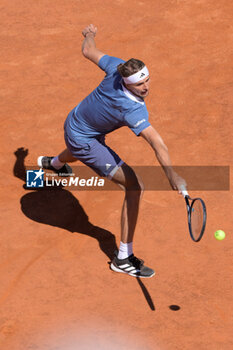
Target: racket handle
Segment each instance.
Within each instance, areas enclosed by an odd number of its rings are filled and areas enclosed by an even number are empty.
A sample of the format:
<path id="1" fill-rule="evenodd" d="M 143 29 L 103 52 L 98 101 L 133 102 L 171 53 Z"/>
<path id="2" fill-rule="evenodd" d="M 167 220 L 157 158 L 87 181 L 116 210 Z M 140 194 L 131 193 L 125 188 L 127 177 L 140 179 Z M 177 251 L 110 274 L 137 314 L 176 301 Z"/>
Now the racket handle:
<path id="1" fill-rule="evenodd" d="M 185 187 L 186 186 L 181 186 L 181 192 L 183 196 L 184 197 L 189 196 L 188 192 Z"/>
<path id="2" fill-rule="evenodd" d="M 182 191 L 182 193 L 183 197 L 184 197 L 188 196 L 189 198 L 189 195 L 187 191 Z"/>

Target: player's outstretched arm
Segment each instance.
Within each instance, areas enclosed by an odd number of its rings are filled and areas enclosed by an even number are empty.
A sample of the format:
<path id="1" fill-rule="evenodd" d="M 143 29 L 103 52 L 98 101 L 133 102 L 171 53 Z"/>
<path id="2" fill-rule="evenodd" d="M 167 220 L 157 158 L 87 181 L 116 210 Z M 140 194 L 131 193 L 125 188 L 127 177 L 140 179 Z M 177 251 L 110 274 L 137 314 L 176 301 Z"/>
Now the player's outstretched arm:
<path id="1" fill-rule="evenodd" d="M 140 137 L 141 135 L 150 145 L 155 152 L 157 158 L 160 164 L 163 168 L 172 188 L 175 190 L 179 190 L 180 193 L 182 188 L 183 185 L 186 189 L 186 184 L 185 180 L 178 175 L 174 170 L 172 167 L 172 165 L 167 146 L 164 143 L 161 137 L 157 131 L 151 126 L 149 126 L 140 133 Z"/>
<path id="2" fill-rule="evenodd" d="M 83 29 L 82 34 L 84 36 L 84 40 L 82 46 L 82 52 L 85 57 L 90 60 L 94 63 L 98 65 L 98 63 L 102 56 L 104 56 L 104 53 L 103 53 L 96 48 L 95 39 L 94 39 L 96 35 L 97 31 L 97 27 L 96 27 L 92 24 L 89 25 Z"/>

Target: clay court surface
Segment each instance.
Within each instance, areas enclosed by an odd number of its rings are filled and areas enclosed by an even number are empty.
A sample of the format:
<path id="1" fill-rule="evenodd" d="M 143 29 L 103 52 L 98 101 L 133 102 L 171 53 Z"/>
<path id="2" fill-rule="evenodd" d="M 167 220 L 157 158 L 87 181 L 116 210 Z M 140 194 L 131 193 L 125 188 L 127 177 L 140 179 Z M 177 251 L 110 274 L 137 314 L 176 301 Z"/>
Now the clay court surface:
<path id="1" fill-rule="evenodd" d="M 64 148 L 63 123 L 69 111 L 90 92 L 95 88 L 104 76 L 103 72 L 84 58 L 81 53 L 82 30 L 88 23 L 94 23 L 99 29 L 95 42 L 101 51 L 127 60 L 132 57 L 145 61 L 151 73 L 151 92 L 146 101 L 151 123 L 160 133 L 168 147 L 174 165 L 232 165 L 233 29 L 233 4 L 227 0 L 159 0 L 123 1 L 1 0 L 1 88 L 1 169 L 0 320 L 0 349 L 5 350 L 90 350 L 94 349 L 197 350 L 233 350 L 233 291 L 232 214 L 233 200 L 232 191 L 198 191 L 190 194 L 202 196 L 207 205 L 208 219 L 205 235 L 200 243 L 193 243 L 188 234 L 184 200 L 174 191 L 145 191 L 135 237 L 134 252 L 156 271 L 156 277 L 140 280 L 110 271 L 108 263 L 120 238 L 120 218 L 123 195 L 122 191 L 71 191 L 67 189 L 38 191 L 24 189 L 24 166 L 35 165 L 38 155 L 55 155 Z M 158 165 L 149 146 L 126 127 L 109 134 L 106 141 L 130 166 Z M 220 242 L 213 237 L 217 228 L 226 231 L 226 239 Z"/>

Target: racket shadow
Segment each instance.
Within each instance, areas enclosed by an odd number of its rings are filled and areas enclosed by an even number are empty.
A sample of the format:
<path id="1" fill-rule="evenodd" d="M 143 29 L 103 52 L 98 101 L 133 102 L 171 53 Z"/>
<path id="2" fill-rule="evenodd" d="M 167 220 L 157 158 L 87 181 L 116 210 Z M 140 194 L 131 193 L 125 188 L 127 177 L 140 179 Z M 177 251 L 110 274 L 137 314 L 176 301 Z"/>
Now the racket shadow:
<path id="1" fill-rule="evenodd" d="M 72 193 L 67 190 L 65 190 L 61 187 L 51 188 L 53 187 L 29 190 L 24 186 L 25 190 L 27 193 L 21 197 L 20 201 L 21 205 L 21 209 L 25 216 L 36 222 L 64 229 L 72 233 L 84 234 L 97 240 L 100 248 L 111 261 L 114 256 L 114 252 L 117 248 L 115 237 L 112 233 L 100 227 L 93 225 L 89 220 L 88 216 L 76 197 L 74 197 Z M 23 148 L 19 148 L 15 153 L 16 157 L 16 161 L 14 167 L 13 172 L 15 176 L 25 182 L 26 176 L 26 169 L 24 164 L 24 160 L 29 152 Z"/>
<path id="2" fill-rule="evenodd" d="M 145 298 L 146 299 L 149 306 L 152 311 L 155 311 L 155 307 L 152 299 L 147 289 L 139 277 L 136 278 L 139 285 Z"/>

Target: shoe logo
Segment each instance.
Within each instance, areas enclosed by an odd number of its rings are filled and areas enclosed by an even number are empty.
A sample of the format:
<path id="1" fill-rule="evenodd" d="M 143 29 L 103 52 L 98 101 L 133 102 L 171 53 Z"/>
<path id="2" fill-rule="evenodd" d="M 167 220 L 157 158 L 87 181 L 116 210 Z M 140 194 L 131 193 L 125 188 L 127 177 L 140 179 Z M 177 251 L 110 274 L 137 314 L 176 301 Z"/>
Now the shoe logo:
<path id="1" fill-rule="evenodd" d="M 31 187 L 35 188 L 44 187 L 44 172 L 41 168 L 40 170 L 27 170 L 26 175 L 26 185 L 27 187 Z"/>

